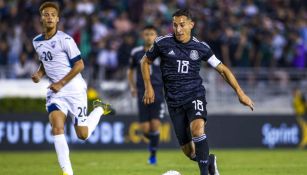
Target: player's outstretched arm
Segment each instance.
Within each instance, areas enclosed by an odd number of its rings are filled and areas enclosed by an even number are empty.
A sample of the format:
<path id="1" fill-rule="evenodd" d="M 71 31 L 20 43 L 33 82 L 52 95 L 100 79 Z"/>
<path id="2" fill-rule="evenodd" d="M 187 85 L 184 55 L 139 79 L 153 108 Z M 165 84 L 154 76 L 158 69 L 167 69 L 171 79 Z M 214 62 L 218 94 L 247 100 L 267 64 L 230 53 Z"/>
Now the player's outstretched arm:
<path id="1" fill-rule="evenodd" d="M 230 71 L 228 67 L 221 63 L 216 68 L 216 69 L 224 79 L 234 90 L 237 94 L 240 102 L 244 105 L 248 106 L 252 111 L 254 108 L 254 103 L 244 92 L 241 88 L 232 72 Z"/>
<path id="2" fill-rule="evenodd" d="M 144 55 L 141 61 L 141 70 L 144 83 L 145 87 L 145 91 L 143 99 L 145 105 L 146 104 L 150 104 L 154 102 L 155 98 L 154 90 L 153 89 L 150 78 L 150 64 L 152 63 L 151 59 L 150 61 L 146 55 Z"/>
<path id="3" fill-rule="evenodd" d="M 51 84 L 48 88 L 50 88 L 52 91 L 57 92 L 63 87 L 70 81 L 79 73 L 84 69 L 84 64 L 82 59 L 81 59 L 77 61 L 76 61 L 73 66 L 69 73 L 59 81 Z"/>
<path id="4" fill-rule="evenodd" d="M 45 70 L 43 65 L 42 64 L 41 62 L 38 69 L 35 73 L 32 74 L 31 78 L 34 83 L 38 83 L 40 80 L 45 74 Z"/>
<path id="5" fill-rule="evenodd" d="M 132 68 L 128 68 L 127 73 L 127 77 L 130 89 L 131 94 L 134 98 L 135 96 L 136 98 L 137 92 L 136 84 L 134 78 L 134 69 Z"/>

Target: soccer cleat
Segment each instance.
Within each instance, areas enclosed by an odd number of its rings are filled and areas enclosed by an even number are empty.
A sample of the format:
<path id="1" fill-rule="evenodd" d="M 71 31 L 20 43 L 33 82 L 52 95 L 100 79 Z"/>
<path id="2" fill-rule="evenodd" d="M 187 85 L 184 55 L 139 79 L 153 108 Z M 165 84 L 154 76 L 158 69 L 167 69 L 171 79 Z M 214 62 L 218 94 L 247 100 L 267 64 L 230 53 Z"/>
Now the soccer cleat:
<path id="1" fill-rule="evenodd" d="M 70 175 L 68 173 L 62 172 L 64 173 L 60 175 Z"/>
<path id="2" fill-rule="evenodd" d="M 148 160 L 148 164 L 152 165 L 156 165 L 157 163 L 157 161 L 156 156 L 150 156 Z"/>
<path id="3" fill-rule="evenodd" d="M 210 154 L 209 157 L 209 163 L 208 167 L 209 175 L 219 175 L 218 168 L 217 170 L 216 156 L 214 154 Z"/>
<path id="4" fill-rule="evenodd" d="M 104 108 L 103 109 L 103 114 L 101 115 L 113 115 L 115 114 L 115 110 L 112 108 L 110 104 L 103 103 L 102 100 L 98 99 L 97 98 L 94 102 L 93 100 L 93 108 L 100 107 Z"/>

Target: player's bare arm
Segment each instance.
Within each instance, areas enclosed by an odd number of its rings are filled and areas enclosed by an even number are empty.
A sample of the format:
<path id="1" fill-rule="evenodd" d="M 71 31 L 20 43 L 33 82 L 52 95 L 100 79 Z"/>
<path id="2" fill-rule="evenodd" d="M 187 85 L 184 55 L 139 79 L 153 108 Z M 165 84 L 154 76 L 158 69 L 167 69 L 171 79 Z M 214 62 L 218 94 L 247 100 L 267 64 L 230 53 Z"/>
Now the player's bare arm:
<path id="1" fill-rule="evenodd" d="M 216 68 L 216 69 L 224 79 L 234 90 L 237 94 L 240 102 L 244 105 L 248 106 L 252 111 L 254 108 L 254 102 L 249 98 L 251 97 L 247 96 L 241 88 L 232 72 L 230 71 L 228 67 L 221 63 Z"/>
<path id="2" fill-rule="evenodd" d="M 40 80 L 45 74 L 45 70 L 43 65 L 42 64 L 41 62 L 38 69 L 35 73 L 33 73 L 31 77 L 33 82 L 36 83 L 38 83 Z"/>
<path id="3" fill-rule="evenodd" d="M 144 56 L 141 61 L 141 69 L 144 82 L 145 87 L 145 91 L 143 99 L 144 103 L 145 104 L 149 104 L 153 103 L 155 99 L 155 95 L 154 92 L 150 78 L 150 64 L 152 64 L 152 61 L 149 60 L 148 57 Z"/>
<path id="4" fill-rule="evenodd" d="M 135 73 L 134 69 L 130 68 L 127 70 L 127 76 L 130 89 L 131 95 L 134 97 L 136 97 L 137 93 L 136 82 L 135 84 L 134 75 L 134 71 Z"/>
<path id="5" fill-rule="evenodd" d="M 81 60 L 75 62 L 72 68 L 68 74 L 59 81 L 51 84 L 48 88 L 50 88 L 52 91 L 57 92 L 63 87 L 70 81 L 78 74 L 84 69 L 84 64 L 82 59 L 79 59 Z"/>

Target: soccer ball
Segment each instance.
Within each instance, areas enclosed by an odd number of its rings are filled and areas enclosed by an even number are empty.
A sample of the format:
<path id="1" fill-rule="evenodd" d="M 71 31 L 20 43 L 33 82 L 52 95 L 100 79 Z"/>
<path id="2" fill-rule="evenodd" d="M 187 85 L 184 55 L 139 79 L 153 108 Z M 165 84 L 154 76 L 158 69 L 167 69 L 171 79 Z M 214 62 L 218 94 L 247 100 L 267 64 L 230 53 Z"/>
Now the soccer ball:
<path id="1" fill-rule="evenodd" d="M 181 175 L 178 171 L 172 170 L 170 170 L 168 171 L 161 175 Z"/>

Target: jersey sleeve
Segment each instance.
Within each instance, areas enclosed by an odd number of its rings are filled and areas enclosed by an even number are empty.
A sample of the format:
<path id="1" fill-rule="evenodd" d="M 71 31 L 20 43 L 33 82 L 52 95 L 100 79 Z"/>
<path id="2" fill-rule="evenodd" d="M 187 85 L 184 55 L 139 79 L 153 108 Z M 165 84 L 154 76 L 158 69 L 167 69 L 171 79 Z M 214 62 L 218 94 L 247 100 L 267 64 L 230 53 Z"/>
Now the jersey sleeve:
<path id="1" fill-rule="evenodd" d="M 216 68 L 221 62 L 214 54 L 209 46 L 209 44 L 208 46 L 205 42 L 201 42 L 201 43 L 204 47 L 204 57 L 203 55 L 202 60 L 208 62 L 212 67 Z"/>
<path id="2" fill-rule="evenodd" d="M 32 44 L 32 45 L 36 53 L 36 45 L 33 39 Z"/>
<path id="3" fill-rule="evenodd" d="M 34 41 L 34 38 L 32 41 L 32 45 L 36 53 L 37 53 L 37 42 Z"/>
<path id="4" fill-rule="evenodd" d="M 63 43 L 62 43 L 64 50 L 68 56 L 69 58 L 70 63 L 73 65 L 73 64 L 81 59 L 81 53 L 78 47 L 77 46 L 77 45 L 73 39 L 74 38 L 68 37 L 70 36 L 65 36 L 63 40 Z"/>
<path id="5" fill-rule="evenodd" d="M 157 41 L 155 41 L 152 47 L 145 53 L 146 57 L 147 57 L 152 61 L 153 61 L 158 57 L 160 56 L 160 51 L 157 43 L 155 42 Z"/>
<path id="6" fill-rule="evenodd" d="M 129 60 L 129 66 L 132 70 L 133 69 L 137 67 L 137 62 L 135 56 L 136 55 L 132 52 L 131 52 Z"/>
<path id="7" fill-rule="evenodd" d="M 37 51 L 37 42 L 34 41 L 34 38 L 32 41 L 32 45 L 34 49 L 34 50 L 38 57 L 37 57 L 39 61 L 41 61 L 41 57 L 39 55 Z"/>

